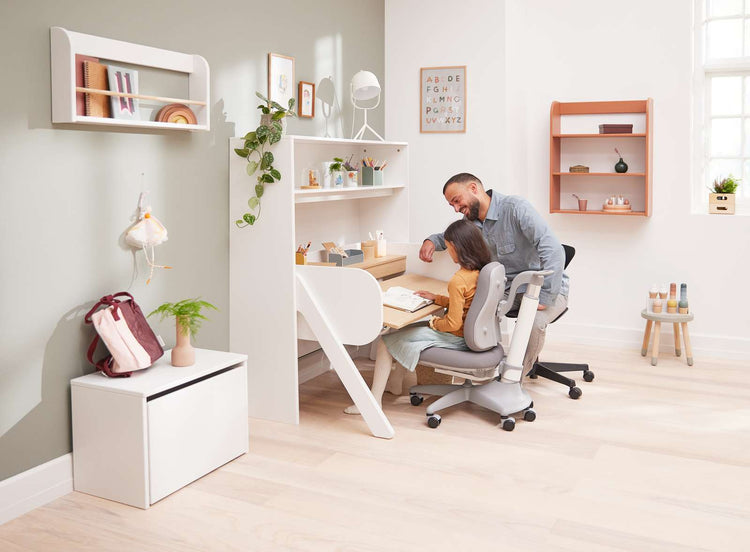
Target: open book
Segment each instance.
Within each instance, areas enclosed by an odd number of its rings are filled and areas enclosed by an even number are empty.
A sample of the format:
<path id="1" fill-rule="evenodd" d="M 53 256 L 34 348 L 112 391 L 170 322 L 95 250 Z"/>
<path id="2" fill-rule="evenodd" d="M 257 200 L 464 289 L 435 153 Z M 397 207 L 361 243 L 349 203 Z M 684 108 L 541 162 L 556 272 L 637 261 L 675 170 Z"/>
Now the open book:
<path id="1" fill-rule="evenodd" d="M 411 289 L 395 286 L 382 293 L 383 301 L 383 305 L 405 311 L 412 312 L 434 303 L 433 301 L 416 295 Z"/>

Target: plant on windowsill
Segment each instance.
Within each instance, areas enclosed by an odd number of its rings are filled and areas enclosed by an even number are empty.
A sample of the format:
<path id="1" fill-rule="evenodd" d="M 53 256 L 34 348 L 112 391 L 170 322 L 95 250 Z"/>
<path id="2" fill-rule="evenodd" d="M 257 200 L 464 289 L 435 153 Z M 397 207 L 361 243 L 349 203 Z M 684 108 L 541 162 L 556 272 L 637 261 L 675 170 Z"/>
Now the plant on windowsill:
<path id="1" fill-rule="evenodd" d="M 716 178 L 713 183 L 713 186 L 708 188 L 711 192 L 709 196 L 709 213 L 720 214 L 735 214 L 735 193 L 739 184 L 739 180 L 731 175 L 725 178 Z"/>
<path id="2" fill-rule="evenodd" d="M 189 366 L 195 363 L 195 351 L 190 341 L 190 335 L 195 336 L 200 328 L 203 320 L 209 320 L 200 312 L 205 308 L 219 310 L 215 306 L 198 298 L 181 300 L 176 303 L 164 303 L 148 315 L 150 317 L 155 314 L 160 314 L 162 320 L 171 315 L 176 318 L 176 344 L 171 353 L 171 362 L 173 366 Z"/>
<path id="3" fill-rule="evenodd" d="M 244 148 L 234 148 L 235 153 L 247 160 L 246 172 L 250 176 L 256 175 L 255 195 L 248 200 L 249 211 L 243 214 L 242 218 L 234 222 L 240 229 L 252 225 L 259 219 L 261 212 L 260 199 L 263 195 L 266 184 L 271 184 L 282 179 L 282 174 L 273 166 L 274 156 L 270 150 L 272 146 L 281 140 L 284 131 L 284 127 L 282 122 L 285 117 L 297 117 L 294 108 L 295 98 L 290 98 L 287 109 L 256 91 L 256 96 L 264 102 L 258 106 L 262 113 L 260 125 L 255 130 L 244 135 Z"/>

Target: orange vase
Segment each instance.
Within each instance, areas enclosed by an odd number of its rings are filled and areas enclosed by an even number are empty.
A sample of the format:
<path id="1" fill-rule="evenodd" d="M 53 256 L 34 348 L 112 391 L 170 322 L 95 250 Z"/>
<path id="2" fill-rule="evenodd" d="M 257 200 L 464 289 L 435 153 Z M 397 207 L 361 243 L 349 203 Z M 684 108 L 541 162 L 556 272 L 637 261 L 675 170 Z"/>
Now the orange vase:
<path id="1" fill-rule="evenodd" d="M 180 330 L 180 319 L 178 318 L 176 322 L 176 344 L 171 353 L 171 364 L 176 367 L 192 366 L 195 362 L 195 350 L 190 341 L 190 333 L 189 328 L 185 334 Z"/>

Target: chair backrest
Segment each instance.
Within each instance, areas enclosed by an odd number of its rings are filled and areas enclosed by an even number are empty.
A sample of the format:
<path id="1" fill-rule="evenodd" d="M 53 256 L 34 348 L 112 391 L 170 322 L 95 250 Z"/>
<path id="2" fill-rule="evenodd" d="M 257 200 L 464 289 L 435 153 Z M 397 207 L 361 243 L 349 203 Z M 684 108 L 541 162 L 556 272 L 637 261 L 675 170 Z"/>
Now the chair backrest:
<path id="1" fill-rule="evenodd" d="M 575 254 L 575 248 L 569 245 L 562 244 L 564 251 L 565 259 L 564 264 L 564 268 L 567 268 L 569 264 L 573 258 Z"/>
<path id="2" fill-rule="evenodd" d="M 478 280 L 475 294 L 464 323 L 464 336 L 467 346 L 474 351 L 484 351 L 492 348 L 500 343 L 501 337 L 499 322 L 497 318 L 498 305 L 504 294 L 505 288 L 505 270 L 503 265 L 497 262 L 491 262 L 481 269 Z"/>

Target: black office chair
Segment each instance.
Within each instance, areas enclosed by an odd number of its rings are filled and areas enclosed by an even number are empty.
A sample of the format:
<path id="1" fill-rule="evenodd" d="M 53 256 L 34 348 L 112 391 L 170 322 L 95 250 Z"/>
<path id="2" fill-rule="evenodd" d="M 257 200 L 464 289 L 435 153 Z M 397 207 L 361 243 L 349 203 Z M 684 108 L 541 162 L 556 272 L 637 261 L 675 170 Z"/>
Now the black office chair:
<path id="1" fill-rule="evenodd" d="M 594 380 L 594 373 L 590 371 L 588 364 L 545 362 L 541 362 L 537 359 L 528 374 L 530 378 L 535 379 L 540 376 L 562 384 L 569 387 L 569 395 L 573 400 L 582 397 L 582 390 L 576 386 L 575 380 L 562 375 L 561 372 L 572 372 L 581 371 L 585 381 L 590 382 Z M 565 256 L 564 268 L 567 268 L 575 254 L 575 248 L 571 246 L 563 244 Z M 551 325 L 558 320 L 568 311 L 567 307 L 563 312 L 550 322 Z M 507 316 L 513 318 L 517 317 L 517 311 L 511 311 Z"/>

